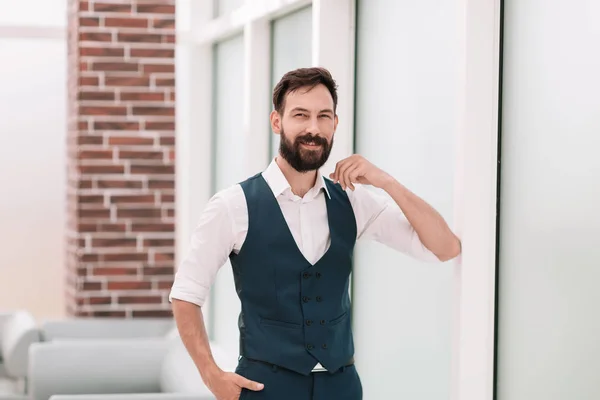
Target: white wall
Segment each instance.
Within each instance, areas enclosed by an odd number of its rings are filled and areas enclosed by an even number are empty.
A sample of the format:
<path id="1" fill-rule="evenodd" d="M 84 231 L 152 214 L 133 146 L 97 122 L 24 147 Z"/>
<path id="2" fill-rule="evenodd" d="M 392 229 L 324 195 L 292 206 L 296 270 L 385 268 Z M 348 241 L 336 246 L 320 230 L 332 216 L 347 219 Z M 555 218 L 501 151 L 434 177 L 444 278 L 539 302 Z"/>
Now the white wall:
<path id="1" fill-rule="evenodd" d="M 600 3 L 596 0 L 551 1 L 543 0 L 510 0 L 505 2 L 505 24 L 500 228 L 498 400 L 563 399 L 591 400 L 600 398 L 598 375 L 600 368 L 600 319 L 598 315 L 600 270 L 598 262 L 600 258 L 600 158 L 597 153 L 600 146 L 600 74 Z"/>
<path id="2" fill-rule="evenodd" d="M 0 310 L 27 309 L 40 318 L 60 316 L 65 314 L 65 244 L 66 186 L 67 51 L 66 42 L 67 0 L 0 0 L 0 52 L 2 59 L 0 68 Z"/>
<path id="3" fill-rule="evenodd" d="M 452 226 L 454 185 L 455 145 L 457 118 L 457 47 L 456 6 L 454 2 L 432 1 L 409 2 L 405 1 L 363 0 L 358 3 L 357 39 L 356 130 L 356 151 L 391 174 L 438 210 Z M 450 399 L 453 281 L 452 263 L 430 265 L 413 259 L 374 242 L 358 243 L 353 281 L 354 324 L 357 366 L 362 376 L 365 399 L 410 399 L 429 400 Z"/>
<path id="4" fill-rule="evenodd" d="M 0 172 L 0 309 L 28 309 L 39 317 L 59 316 L 64 314 L 65 249 L 66 165 L 66 83 L 67 53 L 65 40 L 51 39 L 0 39 L 0 53 L 2 57 L 0 70 Z"/>
<path id="5" fill-rule="evenodd" d="M 0 14 L 0 25 L 7 26 L 40 27 L 49 27 L 64 28 L 67 24 L 67 0 L 21 0 L 17 1 L 11 0 L 0 0 L 0 8 L 2 11 Z"/>

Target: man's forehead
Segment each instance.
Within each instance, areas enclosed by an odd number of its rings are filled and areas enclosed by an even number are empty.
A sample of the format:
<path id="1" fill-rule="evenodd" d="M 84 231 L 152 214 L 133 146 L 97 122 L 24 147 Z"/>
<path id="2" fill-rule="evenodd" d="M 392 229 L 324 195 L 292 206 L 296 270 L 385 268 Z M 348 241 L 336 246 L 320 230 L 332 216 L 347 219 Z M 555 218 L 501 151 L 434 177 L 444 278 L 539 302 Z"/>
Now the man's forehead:
<path id="1" fill-rule="evenodd" d="M 320 110 L 324 108 L 332 108 L 333 104 L 333 99 L 328 90 L 324 87 L 320 88 L 315 86 L 315 88 L 307 90 L 307 88 L 301 88 L 287 94 L 286 104 L 288 109 L 293 109 L 298 107 L 311 110 L 316 109 Z"/>

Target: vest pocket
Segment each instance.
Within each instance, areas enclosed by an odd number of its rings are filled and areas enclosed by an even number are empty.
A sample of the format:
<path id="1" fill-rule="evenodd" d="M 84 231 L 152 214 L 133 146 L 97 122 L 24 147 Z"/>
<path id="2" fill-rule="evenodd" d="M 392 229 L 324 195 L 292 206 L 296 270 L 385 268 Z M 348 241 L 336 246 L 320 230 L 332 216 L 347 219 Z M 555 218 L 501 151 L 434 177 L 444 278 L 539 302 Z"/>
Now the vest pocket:
<path id="1" fill-rule="evenodd" d="M 335 325 L 339 323 L 345 319 L 348 315 L 348 312 L 344 312 L 343 314 L 329 321 L 329 324 L 330 326 Z"/>
<path id="2" fill-rule="evenodd" d="M 300 329 L 302 324 L 298 324 L 289 322 L 274 320 L 262 318 L 260 320 L 260 324 L 262 325 L 278 327 L 294 329 Z"/>

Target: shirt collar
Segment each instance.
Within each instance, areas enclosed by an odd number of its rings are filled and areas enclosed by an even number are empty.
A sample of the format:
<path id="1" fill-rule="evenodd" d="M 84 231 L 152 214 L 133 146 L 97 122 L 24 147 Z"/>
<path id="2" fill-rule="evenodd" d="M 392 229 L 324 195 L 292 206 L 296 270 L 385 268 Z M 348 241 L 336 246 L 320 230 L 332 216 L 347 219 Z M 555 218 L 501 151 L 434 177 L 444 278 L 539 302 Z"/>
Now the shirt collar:
<path id="1" fill-rule="evenodd" d="M 287 189 L 292 189 L 277 163 L 274 158 L 262 174 L 272 191 L 275 197 L 277 197 L 283 193 Z M 330 194 L 320 169 L 317 173 L 317 178 L 314 187 L 313 187 L 315 195 L 319 193 L 321 189 L 325 191 L 326 195 L 331 198 Z"/>

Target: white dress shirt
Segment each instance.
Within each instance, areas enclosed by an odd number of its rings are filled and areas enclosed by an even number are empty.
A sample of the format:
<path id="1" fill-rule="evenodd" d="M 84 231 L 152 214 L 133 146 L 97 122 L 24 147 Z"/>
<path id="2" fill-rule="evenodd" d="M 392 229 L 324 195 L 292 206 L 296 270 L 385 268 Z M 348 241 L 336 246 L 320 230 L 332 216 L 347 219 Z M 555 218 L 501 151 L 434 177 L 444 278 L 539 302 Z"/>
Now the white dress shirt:
<path id="1" fill-rule="evenodd" d="M 202 306 L 205 302 L 219 270 L 226 262 L 230 254 L 240 250 L 245 240 L 248 229 L 248 211 L 244 193 L 240 185 L 236 184 L 214 195 L 203 212 L 193 232 L 189 248 L 178 268 L 169 298 L 182 300 Z M 308 261 L 314 264 L 323 256 L 330 244 L 330 239 L 325 196 L 330 196 L 321 173 L 314 186 L 302 197 L 293 194 L 290 185 L 274 160 L 262 174 L 277 200 L 291 232 L 299 248 Z M 355 190 L 346 189 L 355 216 L 357 229 L 357 239 L 363 240 L 368 239 L 375 240 L 401 252 L 424 261 L 438 262 L 438 258 L 422 244 L 417 234 L 394 201 L 389 196 L 377 194 L 363 186 L 355 184 Z"/>

